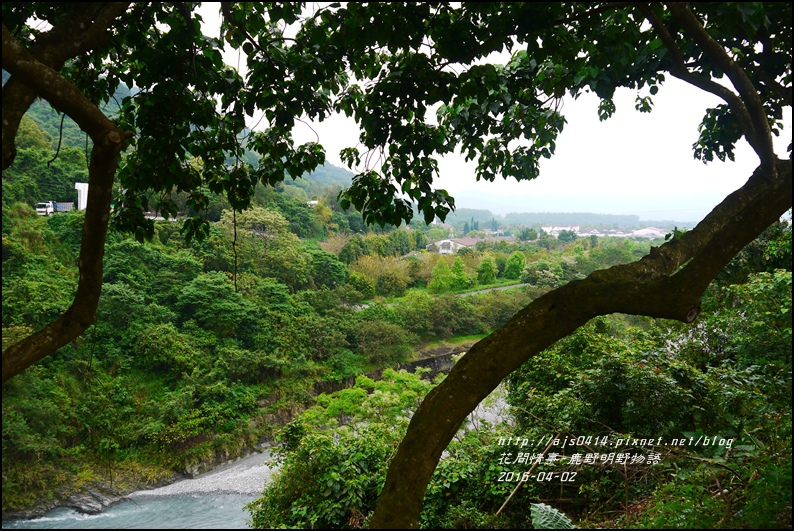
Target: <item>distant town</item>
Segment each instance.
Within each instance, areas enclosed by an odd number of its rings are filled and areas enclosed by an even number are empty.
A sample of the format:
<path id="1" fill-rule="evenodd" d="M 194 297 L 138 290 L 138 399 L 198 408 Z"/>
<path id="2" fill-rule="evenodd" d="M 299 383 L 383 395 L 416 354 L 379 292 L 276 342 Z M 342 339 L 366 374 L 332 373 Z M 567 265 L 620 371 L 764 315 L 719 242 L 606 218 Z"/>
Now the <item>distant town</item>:
<path id="1" fill-rule="evenodd" d="M 460 237 L 455 237 L 457 232 L 453 225 L 436 220 L 430 224 L 434 227 L 450 231 L 448 237 L 430 242 L 427 246 L 427 250 L 441 254 L 454 254 L 463 249 L 474 248 L 481 242 L 486 244 L 499 242 L 514 243 L 520 240 L 527 241 L 532 241 L 546 236 L 565 241 L 570 241 L 577 238 L 600 237 L 610 237 L 656 239 L 664 237 L 672 231 L 665 229 L 651 226 L 638 229 L 622 228 L 611 229 L 597 228 L 583 228 L 579 225 L 543 225 L 538 228 L 523 228 L 517 231 L 504 230 L 489 228 L 480 230 L 477 222 L 471 225 L 467 222 Z"/>

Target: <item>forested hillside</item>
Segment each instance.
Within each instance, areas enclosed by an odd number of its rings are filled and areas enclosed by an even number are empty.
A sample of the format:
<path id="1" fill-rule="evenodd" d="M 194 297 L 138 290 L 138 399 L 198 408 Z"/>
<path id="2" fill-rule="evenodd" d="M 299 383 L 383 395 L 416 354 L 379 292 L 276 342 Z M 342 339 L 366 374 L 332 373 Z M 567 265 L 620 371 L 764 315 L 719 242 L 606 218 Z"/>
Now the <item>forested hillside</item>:
<path id="1" fill-rule="evenodd" d="M 791 528 L 792 451 L 792 168 L 790 128 L 792 5 L 786 2 L 622 3 L 428 3 L 75 3 L 3 2 L 3 195 L 2 199 L 3 515 L 31 517 L 61 504 L 92 513 L 133 491 L 204 470 L 272 443 L 277 467 L 257 501 L 244 500 L 255 527 Z M 542 223 L 612 228 L 633 223 L 632 216 L 514 214 L 499 221 L 479 204 L 455 212 L 455 198 L 441 186 L 443 157 L 465 158 L 478 181 L 537 180 L 570 127 L 586 142 L 598 134 L 564 104 L 592 98 L 599 122 L 609 120 L 624 104 L 645 115 L 666 101 L 682 102 L 675 120 L 631 127 L 637 150 L 607 132 L 594 164 L 587 149 L 574 149 L 575 175 L 603 197 L 663 190 L 670 207 L 693 196 L 683 158 L 709 164 L 734 185 L 695 227 L 665 226 L 653 241 L 539 228 Z M 325 164 L 330 142 L 300 141 L 296 126 L 328 125 L 342 113 L 359 128 L 334 148 L 354 174 Z M 76 183 L 90 182 L 86 208 L 39 216 L 32 206 L 40 201 L 74 202 Z M 169 509 L 151 527 L 182 523 Z M 471 416 L 482 404 L 491 402 L 490 421 Z"/>
<path id="2" fill-rule="evenodd" d="M 468 252 L 448 259 L 426 253 L 400 258 L 415 242 L 405 230 L 348 239 L 364 252 L 345 261 L 294 234 L 314 225 L 292 224 L 278 209 L 288 194 L 261 191 L 270 202 L 237 216 L 237 244 L 228 211 L 222 213 L 206 242 L 186 244 L 174 222 L 157 221 L 155 239 L 142 244 L 120 234 L 111 236 L 105 259 L 105 284 L 96 323 L 83 337 L 4 386 L 3 509 L 23 508 L 113 475 L 145 481 L 238 452 L 281 430 L 281 423 L 314 401 L 314 382 L 339 380 L 412 358 L 425 342 L 486 335 L 541 293 L 598 268 L 634 260 L 649 248 L 631 240 L 589 239 L 541 247 L 540 242 Z M 790 445 L 791 257 L 790 228 L 782 223 L 746 250 L 727 268 L 709 292 L 709 318 L 692 331 L 672 324 L 622 318 L 600 320 L 549 351 L 511 378 L 508 398 L 517 415 L 517 425 L 469 432 L 436 473 L 423 522 L 428 526 L 519 525 L 528 519 L 528 500 L 561 498 L 559 506 L 575 519 L 594 522 L 617 515 L 620 525 L 744 525 L 752 521 L 779 523 L 786 503 L 779 493 L 790 492 Z M 306 517 L 336 527 L 372 509 L 385 461 L 401 437 L 399 416 L 430 387 L 404 378 L 387 391 L 403 401 L 387 415 L 379 406 L 361 404 L 367 393 L 351 395 L 317 417 L 302 417 L 284 434 L 288 484 L 275 483 L 253 516 L 257 524 L 303 526 L 310 521 L 277 512 L 280 506 L 295 511 L 294 488 L 305 494 Z M 43 218 L 18 202 L 3 209 L 3 341 L 13 341 L 57 316 L 68 304 L 76 283 L 74 268 L 83 213 L 75 212 Z M 496 442 L 519 433 L 532 439 L 556 434 L 674 437 L 691 433 L 731 439 L 734 448 L 665 448 L 665 466 L 633 469 L 543 466 L 543 472 L 578 471 L 577 492 L 530 482 L 499 519 L 492 517 L 516 483 L 498 481 L 513 469 L 498 461 L 505 449 Z M 526 289 L 467 297 L 442 295 L 479 285 L 489 262 L 495 283 L 530 282 Z M 328 415 L 359 418 L 373 427 L 352 440 L 325 430 Z M 380 471 L 367 483 L 357 483 L 346 463 L 354 455 L 357 465 Z M 317 505 L 315 483 L 345 484 L 348 488 Z M 710 498 L 717 484 L 729 489 L 736 516 L 726 517 L 727 498 Z M 403 297 L 356 312 L 351 305 L 380 296 Z M 671 509 L 668 501 L 697 492 L 703 501 Z M 323 469 L 306 470 L 306 452 L 321 452 Z M 404 238 L 409 247 L 387 251 Z M 366 454 L 336 453 L 367 447 Z M 333 231 L 324 246 L 344 235 Z M 722 463 L 736 471 L 726 478 Z M 326 223 L 308 218 L 328 232 Z M 337 508 L 326 514 L 321 503 Z M 446 484 L 456 485 L 450 498 Z"/>
<path id="3" fill-rule="evenodd" d="M 620 239 L 585 239 L 567 245 L 550 237 L 520 244 L 490 243 L 449 258 L 423 251 L 435 229 L 426 226 L 375 233 L 365 227 L 358 212 L 341 210 L 335 198 L 349 178 L 342 170 L 328 166 L 295 181 L 256 191 L 254 208 L 234 216 L 219 195 L 206 212 L 213 221 L 208 239 L 187 243 L 180 233 L 180 220 L 157 221 L 153 240 L 141 243 L 119 232 L 111 235 L 104 258 L 104 286 L 95 325 L 80 338 L 4 387 L 4 508 L 21 508 L 67 493 L 113 473 L 151 479 L 223 456 L 232 456 L 280 430 L 280 422 L 312 402 L 315 382 L 336 381 L 413 358 L 426 342 L 481 336 L 495 329 L 540 293 L 602 267 L 633 261 L 649 251 L 649 243 Z M 3 340 L 6 345 L 56 319 L 69 304 L 76 286 L 76 268 L 84 211 L 38 217 L 30 205 L 84 178 L 86 170 L 83 148 L 63 145 L 54 163 L 46 166 L 55 153 L 48 135 L 33 118 L 24 131 L 16 164 L 4 173 L 3 218 Z M 527 289 L 459 298 L 450 293 L 527 282 Z M 372 304 L 362 311 L 354 305 L 390 297 L 391 304 Z"/>

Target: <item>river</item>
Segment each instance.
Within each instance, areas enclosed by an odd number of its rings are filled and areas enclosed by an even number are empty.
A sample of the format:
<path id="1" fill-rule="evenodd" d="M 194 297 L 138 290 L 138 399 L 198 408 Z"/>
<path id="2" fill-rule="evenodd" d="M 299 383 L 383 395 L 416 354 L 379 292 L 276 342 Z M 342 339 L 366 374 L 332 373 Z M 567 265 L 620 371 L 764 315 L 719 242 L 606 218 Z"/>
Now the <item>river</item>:
<path id="1" fill-rule="evenodd" d="M 183 480 L 157 489 L 138 491 L 96 515 L 87 515 L 68 508 L 55 509 L 43 517 L 30 520 L 11 520 L 1 522 L 4 529 L 217 529 L 248 529 L 249 516 L 243 505 L 259 497 L 265 481 L 275 468 L 269 450 L 236 461 L 191 479 Z"/>
<path id="2" fill-rule="evenodd" d="M 191 479 L 182 480 L 158 489 L 137 491 L 98 514 L 88 515 L 66 508 L 58 508 L 39 518 L 28 520 L 9 520 L 1 522 L 4 529 L 248 529 L 249 514 L 244 508 L 245 504 L 259 497 L 266 480 L 270 478 L 276 467 L 270 449 L 220 467 Z M 469 429 L 479 429 L 483 420 L 494 423 L 508 420 L 504 386 L 500 386 L 495 392 L 475 409 L 468 421 Z"/>

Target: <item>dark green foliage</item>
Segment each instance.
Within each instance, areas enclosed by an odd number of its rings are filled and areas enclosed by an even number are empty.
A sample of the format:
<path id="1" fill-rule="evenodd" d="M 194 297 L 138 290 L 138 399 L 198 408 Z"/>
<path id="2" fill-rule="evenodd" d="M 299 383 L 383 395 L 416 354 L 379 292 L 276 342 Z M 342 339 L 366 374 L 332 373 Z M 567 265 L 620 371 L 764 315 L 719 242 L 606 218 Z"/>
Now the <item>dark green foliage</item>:
<path id="1" fill-rule="evenodd" d="M 340 212 L 352 205 L 361 209 L 366 222 L 401 224 L 420 212 L 427 223 L 454 210 L 454 199 L 431 184 L 439 169 L 435 157 L 458 150 L 477 162 L 477 178 L 535 179 L 541 159 L 551 157 L 565 122 L 558 104 L 563 95 L 597 94 L 601 120 L 616 112 L 612 94 L 620 87 L 656 94 L 667 75 L 691 68 L 699 86 L 727 73 L 671 18 L 674 7 L 627 4 L 592 6 L 573 3 L 476 4 L 379 3 L 326 6 L 285 39 L 282 29 L 300 19 L 301 4 L 224 4 L 219 38 L 203 36 L 193 3 L 133 4 L 108 28 L 107 37 L 61 70 L 92 103 L 109 103 L 123 82 L 143 89 L 118 95 L 116 122 L 134 135 L 120 164 L 113 222 L 142 240 L 155 235 L 155 225 L 140 214 L 152 206 L 164 214 L 190 213 L 180 232 L 207 240 L 178 254 L 169 229 L 156 234 L 168 260 L 117 240 L 109 246 L 106 289 L 93 331 L 50 357 L 4 391 L 3 500 L 17 488 L 27 493 L 64 477 L 37 465 L 44 455 L 70 473 L 91 456 L 111 464 L 149 450 L 170 464 L 192 462 L 250 443 L 266 380 L 283 379 L 279 392 L 298 396 L 318 374 L 346 374 L 365 357 L 395 362 L 412 340 L 404 330 L 441 337 L 495 327 L 513 312 L 512 302 L 496 296 L 472 300 L 411 298 L 403 307 L 374 306 L 355 318 L 334 308 L 339 293 L 330 289 L 294 295 L 311 287 L 339 287 L 344 270 L 328 256 L 308 251 L 296 237 L 320 237 L 341 228 L 364 231 L 360 216 Z M 617 341 L 602 319 L 545 352 L 549 366 L 527 366 L 527 381 L 515 380 L 525 428 L 542 414 L 568 428 L 675 431 L 720 430 L 736 438 L 736 453 L 702 452 L 697 465 L 675 468 L 675 480 L 651 492 L 647 485 L 666 483 L 664 466 L 642 478 L 641 494 L 655 497 L 646 518 L 656 526 L 790 525 L 790 500 L 773 490 L 790 488 L 791 418 L 791 275 L 771 264 L 790 266 L 790 236 L 777 234 L 761 272 L 755 257 L 737 265 L 708 301 L 715 315 L 692 333 L 651 328 Z M 63 314 L 73 291 L 77 218 L 43 223 L 12 202 L 74 197 L 73 183 L 84 176 L 79 142 L 71 138 L 56 161 L 44 170 L 47 136 L 26 123 L 21 132 L 16 165 L 4 174 L 3 265 L 4 339 L 14 340 Z M 353 401 L 375 388 L 370 416 L 338 406 L 336 411 L 368 424 L 358 432 L 323 438 L 298 426 L 289 446 L 301 453 L 290 484 L 259 509 L 261 525 L 360 526 L 369 513 L 408 410 L 420 393 L 400 393 L 368 382 L 345 397 Z M 764 123 L 777 135 L 790 84 L 791 4 L 703 3 L 690 6 L 733 67 L 748 75 L 739 88 L 757 132 Z M 346 163 L 365 168 L 339 200 L 309 208 L 307 187 L 280 184 L 322 164 L 326 155 L 317 143 L 295 146 L 291 134 L 297 117 L 324 118 L 334 110 L 344 112 L 361 126 L 360 146 L 342 151 Z M 565 244 L 545 235 L 531 248 L 478 245 L 477 252 L 494 251 L 480 262 L 478 281 L 489 284 L 508 267 L 507 252 L 527 251 L 536 292 L 601 268 L 638 259 L 646 250 L 629 242 L 591 242 L 572 258 L 555 254 Z M 445 463 L 428 491 L 437 503 L 425 518 L 428 525 L 493 525 L 494 498 L 504 498 L 506 486 L 482 486 L 496 470 L 473 464 L 478 454 L 461 449 Z M 706 110 L 694 154 L 703 161 L 730 158 L 741 132 L 734 102 Z M 70 4 L 4 3 L 2 16 L 14 37 L 30 45 L 42 34 L 29 20 L 58 23 L 76 13 Z M 340 261 L 350 264 L 367 256 L 399 256 L 424 244 L 395 231 L 352 243 Z M 617 488 L 625 487 L 625 512 L 629 512 L 628 473 L 612 470 L 578 491 L 592 503 L 613 511 Z M 286 216 L 280 230 L 244 228 L 240 239 L 223 206 L 240 212 L 254 204 Z M 409 281 L 394 268 L 378 276 L 371 288 L 388 295 L 402 294 Z M 223 64 L 220 48 L 242 48 L 250 67 L 246 77 Z M 647 9 L 661 17 L 680 45 L 675 49 L 660 38 Z M 481 61 L 492 52 L 515 50 L 504 66 Z M 268 129 L 247 131 L 246 119 L 263 113 Z M 715 474 L 717 458 L 730 462 L 731 479 Z M 637 94 L 637 110 L 650 111 L 653 99 Z M 471 216 L 471 230 L 496 222 Z M 526 523 L 526 513 L 519 510 L 506 525 Z M 379 168 L 368 159 L 379 151 L 386 156 Z M 386 418 L 389 431 L 374 427 Z"/>
<path id="2" fill-rule="evenodd" d="M 404 432 L 409 411 L 414 408 L 431 386 L 417 377 L 406 373 L 386 370 L 378 383 L 360 376 L 354 388 L 318 397 L 319 405 L 309 410 L 282 431 L 279 455 L 282 471 L 267 487 L 262 497 L 248 505 L 254 527 L 316 527 L 321 528 L 360 527 L 374 508 L 389 461 Z M 351 424 L 338 426 L 339 418 L 351 419 Z"/>
<path id="3" fill-rule="evenodd" d="M 17 453 L 11 458 L 57 457 L 65 452 L 65 446 L 73 444 L 77 434 L 74 424 L 75 404 L 65 388 L 55 379 L 41 377 L 47 375 L 48 370 L 37 368 L 16 384 L 3 391 L 5 396 L 13 396 L 15 400 L 4 401 L 3 414 L 3 435 L 4 451 L 6 444 Z"/>
<path id="4" fill-rule="evenodd" d="M 311 276 L 313 284 L 317 288 L 323 287 L 332 288 L 346 284 L 348 277 L 348 271 L 344 264 L 337 259 L 336 256 L 318 249 L 314 249 L 309 251 L 311 262 Z"/>
<path id="5" fill-rule="evenodd" d="M 719 446 L 674 448 L 661 471 L 678 467 L 673 479 L 658 473 L 631 480 L 640 495 L 652 497 L 643 515 L 623 518 L 623 524 L 641 527 L 783 527 L 790 519 L 786 507 L 790 493 L 791 353 L 791 272 L 780 270 L 750 274 L 747 283 L 724 287 L 723 304 L 712 299 L 713 308 L 695 328 L 648 326 L 630 329 L 615 337 L 617 322 L 599 318 L 522 366 L 511 378 L 509 400 L 517 409 L 521 433 L 536 431 L 539 419 L 569 433 L 631 434 L 636 437 L 682 437 L 715 436 L 732 439 L 732 453 Z M 624 479 L 610 480 L 608 474 L 592 475 L 583 467 L 579 491 L 595 495 L 619 486 Z M 682 453 L 694 454 L 699 461 L 687 461 Z M 726 474 L 719 464 L 726 464 L 735 474 Z"/>
<path id="6" fill-rule="evenodd" d="M 283 526 L 302 528 L 337 528 L 362 523 L 364 516 L 363 512 L 373 508 L 382 483 L 389 456 L 399 441 L 398 436 L 389 426 L 359 428 L 356 433 L 348 432 L 337 440 L 331 434 L 319 433 L 308 434 L 300 439 L 299 449 L 287 455 L 281 466 L 284 471 L 262 497 L 249 505 L 254 526 L 264 528 Z"/>
<path id="7" fill-rule="evenodd" d="M 76 286 L 75 273 L 70 267 L 77 253 L 58 239 L 59 234 L 53 231 L 45 219 L 38 216 L 33 209 L 19 202 L 3 210 L 3 327 L 24 324 L 38 328 L 55 319 L 68 308 Z M 67 218 L 80 214 L 63 214 Z"/>
<path id="8" fill-rule="evenodd" d="M 376 321 L 360 321 L 355 333 L 356 338 L 355 343 L 358 351 L 365 355 L 368 361 L 374 365 L 393 365 L 404 360 L 411 354 L 412 350 L 409 345 L 413 342 L 411 336 L 398 326 L 387 322 L 374 320 Z"/>
<path id="9" fill-rule="evenodd" d="M 8 205 L 19 200 L 32 206 L 38 202 L 46 201 L 77 202 L 77 192 L 74 186 L 74 182 L 87 182 L 87 167 L 85 151 L 79 148 L 64 148 L 52 162 L 48 163 L 54 156 L 54 152 L 31 147 L 19 150 L 13 166 L 3 172 L 3 204 Z"/>
<path id="10" fill-rule="evenodd" d="M 771 226 L 758 238 L 749 244 L 721 271 L 716 280 L 718 285 L 744 283 L 751 273 L 760 271 L 771 272 L 777 269 L 791 270 L 792 262 L 792 256 L 791 252 L 792 246 L 791 238 L 792 232 L 790 222 L 782 221 Z"/>
<path id="11" fill-rule="evenodd" d="M 160 222 L 157 240 L 147 245 L 117 238 L 106 252 L 106 281 L 95 331 L 51 358 L 4 392 L 4 472 L 9 503 L 22 504 L 46 482 L 68 482 L 48 462 L 66 469 L 96 454 L 119 464 L 147 452 L 157 452 L 162 462 L 179 463 L 243 444 L 267 387 L 322 374 L 338 381 L 377 366 L 406 360 L 418 339 L 440 339 L 488 332 L 502 325 L 532 299 L 522 290 L 465 297 L 434 297 L 418 289 L 393 305 L 377 304 L 357 313 L 339 306 L 339 288 L 292 292 L 286 284 L 257 275 L 255 266 L 239 274 L 237 293 L 229 274 L 217 271 L 202 274 L 202 262 L 229 250 L 222 230 L 203 243 L 184 247 L 172 223 Z M 755 468 L 763 475 L 743 486 L 735 484 L 744 522 L 757 519 L 772 527 L 783 510 L 779 489 L 787 489 L 786 459 L 788 415 L 780 404 L 790 404 L 790 272 L 747 273 L 747 283 L 715 287 L 707 304 L 715 308 L 698 327 L 682 331 L 646 325 L 616 339 L 620 325 L 601 318 L 522 367 L 517 374 L 510 400 L 518 407 L 519 431 L 542 436 L 536 417 L 578 433 L 597 433 L 603 424 L 620 432 L 673 437 L 697 430 L 707 434 L 754 434 L 734 444 L 759 447 L 736 463 L 746 480 Z M 498 520 L 493 515 L 515 485 L 494 480 L 503 471 L 494 438 L 503 432 L 493 429 L 454 442 L 430 484 L 422 520 L 426 526 L 522 526 L 528 521 L 530 502 L 558 495 L 559 490 L 539 484 L 524 487 Z M 386 462 L 402 432 L 373 426 L 333 441 L 316 431 L 306 436 L 305 451 L 322 453 L 323 468 L 311 468 L 300 478 L 321 477 L 326 488 L 335 470 L 340 493 L 321 497 L 290 482 L 291 498 L 269 500 L 283 512 L 271 518 L 319 518 L 308 506 L 325 507 L 325 517 L 357 522 L 371 512 Z M 21 289 L 35 280 L 49 287 L 75 259 L 81 212 L 41 219 L 23 205 L 4 211 L 4 340 L 27 333 L 36 316 L 60 310 L 30 303 Z M 682 513 L 689 523 L 720 522 L 726 503 L 709 495 L 717 466 L 665 486 L 655 475 L 636 481 L 636 492 L 654 499 L 643 521 L 650 525 L 679 525 Z M 594 250 L 575 249 L 572 254 L 542 251 L 548 270 L 564 280 L 595 256 L 601 263 L 636 255 L 637 244 L 602 240 Z M 619 474 L 581 469 L 580 484 L 595 503 L 604 504 L 624 485 Z M 346 271 L 332 256 L 307 245 L 298 245 L 299 256 L 311 257 L 308 276 Z M 754 255 L 770 257 L 786 244 L 785 232 L 764 240 Z M 374 294 L 375 285 L 369 277 L 353 272 L 345 286 Z M 341 471 L 366 462 L 372 474 L 352 479 Z M 701 505 L 679 502 L 684 496 L 700 496 Z M 467 257 L 456 257 L 453 268 L 459 271 Z M 305 495 L 307 513 L 298 513 Z M 47 423 L 34 412 L 48 412 Z"/>
<path id="12" fill-rule="evenodd" d="M 176 303 L 182 320 L 193 319 L 202 328 L 213 331 L 220 337 L 239 336 L 241 331 L 251 326 L 255 316 L 255 307 L 243 299 L 242 295 L 236 292 L 229 278 L 221 272 L 211 272 L 197 277 L 183 288 Z"/>
<path id="13" fill-rule="evenodd" d="M 567 243 L 573 241 L 577 238 L 577 236 L 575 232 L 571 230 L 572 231 L 562 230 L 558 236 L 558 240 L 562 242 Z"/>
<path id="14" fill-rule="evenodd" d="M 519 239 L 523 241 L 528 241 L 537 239 L 538 235 L 537 230 L 530 228 L 525 228 L 520 231 L 519 235 Z"/>

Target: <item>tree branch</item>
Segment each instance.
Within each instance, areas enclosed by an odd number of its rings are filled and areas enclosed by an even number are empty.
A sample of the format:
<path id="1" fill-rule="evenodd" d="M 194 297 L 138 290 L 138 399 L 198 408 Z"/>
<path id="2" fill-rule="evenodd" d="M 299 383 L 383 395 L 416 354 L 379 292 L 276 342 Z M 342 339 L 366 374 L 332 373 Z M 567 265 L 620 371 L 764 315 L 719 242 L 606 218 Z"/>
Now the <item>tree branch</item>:
<path id="1" fill-rule="evenodd" d="M 66 61 L 86 51 L 99 46 L 105 42 L 108 28 L 118 16 L 126 10 L 128 2 L 90 4 L 84 8 L 77 9 L 40 38 L 31 48 L 30 53 L 41 63 L 59 72 Z M 3 87 L 2 94 L 2 168 L 5 169 L 12 164 L 16 154 L 15 139 L 20 121 L 38 95 L 20 79 L 12 75 Z"/>
<path id="2" fill-rule="evenodd" d="M 640 261 L 595 272 L 583 280 L 574 281 L 539 298 L 516 315 L 505 325 L 472 347 L 456 365 L 445 380 L 428 394 L 412 418 L 408 431 L 388 471 L 385 485 L 371 521 L 371 527 L 416 527 L 427 485 L 442 453 L 468 415 L 505 377 L 532 357 L 595 317 L 617 312 L 673 319 L 689 323 L 695 320 L 700 311 L 700 298 L 711 280 L 734 255 L 788 210 L 792 203 L 791 160 L 777 160 L 776 171 L 767 171 L 760 167 L 742 188 L 730 195 L 694 229 L 652 251 Z"/>
<path id="3" fill-rule="evenodd" d="M 722 46 L 712 38 L 686 3 L 670 2 L 668 6 L 675 19 L 680 23 L 683 29 L 699 46 L 705 55 L 721 68 L 729 78 L 741 97 L 749 113 L 753 128 L 753 138 L 748 139 L 767 170 L 774 170 L 776 157 L 774 151 L 771 132 L 764 107 L 757 90 L 743 69 L 730 57 Z"/>
<path id="4" fill-rule="evenodd" d="M 103 132 L 116 129 L 115 125 L 92 103 L 88 100 L 76 86 L 61 76 L 58 72 L 39 61 L 15 38 L 11 34 L 3 24 L 2 34 L 3 38 L 2 60 L 3 68 L 14 76 L 18 76 L 23 83 L 31 87 L 35 94 L 48 100 L 57 110 L 70 116 L 92 138 L 101 136 Z"/>
<path id="5" fill-rule="evenodd" d="M 719 97 L 725 101 L 738 118 L 746 138 L 757 153 L 762 148 L 756 139 L 756 133 L 752 118 L 742 98 L 728 88 L 709 79 L 691 72 L 685 63 L 684 58 L 673 37 L 664 23 L 647 3 L 639 3 L 637 6 L 657 33 L 669 52 L 673 62 L 669 70 L 672 75 L 694 86 Z"/>
<path id="6" fill-rule="evenodd" d="M 743 63 L 743 65 L 754 73 L 758 78 L 762 85 L 782 98 L 787 105 L 792 105 L 792 86 L 785 87 L 772 78 L 764 69 L 754 64 L 747 62 Z"/>
<path id="7" fill-rule="evenodd" d="M 102 261 L 108 225 L 112 186 L 118 159 L 124 140 L 132 136 L 133 132 L 122 132 L 71 83 L 54 70 L 40 62 L 13 37 L 3 24 L 2 64 L 5 70 L 18 77 L 35 93 L 44 97 L 57 109 L 67 114 L 92 137 L 94 145 L 89 166 L 89 189 L 85 222 L 82 235 L 79 268 L 80 275 L 76 296 L 70 308 L 55 322 L 36 333 L 11 346 L 3 352 L 2 367 L 4 382 L 82 334 L 94 320 L 102 284 Z"/>

